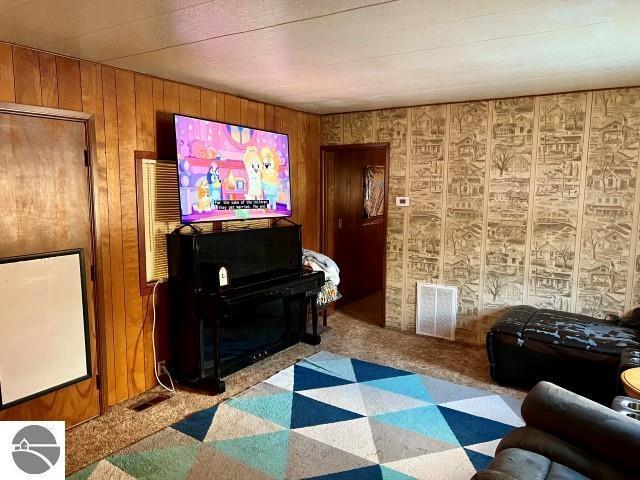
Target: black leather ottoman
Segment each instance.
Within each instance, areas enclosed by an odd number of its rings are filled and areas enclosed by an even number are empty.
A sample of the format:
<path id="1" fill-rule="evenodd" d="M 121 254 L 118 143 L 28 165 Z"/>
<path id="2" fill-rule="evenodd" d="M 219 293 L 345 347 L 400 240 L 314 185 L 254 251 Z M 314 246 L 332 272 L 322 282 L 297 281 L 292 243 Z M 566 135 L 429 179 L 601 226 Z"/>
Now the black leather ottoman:
<path id="1" fill-rule="evenodd" d="M 517 306 L 510 309 L 497 321 L 487 334 L 486 343 L 492 379 L 500 384 L 529 388 L 540 381 L 549 381 L 608 406 L 615 395 L 621 351 L 628 348 L 640 348 L 640 332 L 635 329 L 620 327 L 588 316 L 552 310 L 542 310 L 529 306 Z"/>

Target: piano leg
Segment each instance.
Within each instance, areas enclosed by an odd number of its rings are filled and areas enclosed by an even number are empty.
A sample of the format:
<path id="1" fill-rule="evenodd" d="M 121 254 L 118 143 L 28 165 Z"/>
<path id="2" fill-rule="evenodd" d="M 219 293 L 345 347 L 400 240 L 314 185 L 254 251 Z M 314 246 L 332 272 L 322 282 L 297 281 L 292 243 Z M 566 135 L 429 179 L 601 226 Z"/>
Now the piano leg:
<path id="1" fill-rule="evenodd" d="M 219 394 L 224 392 L 226 388 L 225 382 L 221 379 L 220 370 L 220 320 L 218 320 L 213 332 L 212 338 L 213 342 L 214 366 L 214 373 L 213 378 L 207 379 L 209 384 L 208 386 L 211 391 L 216 394 Z M 227 312 L 223 317 L 225 320 L 228 316 Z"/>
<path id="2" fill-rule="evenodd" d="M 321 343 L 321 338 L 317 331 L 318 323 L 318 322 L 317 294 L 308 298 L 311 303 L 312 317 L 312 333 L 310 334 L 306 333 L 306 317 L 305 320 L 305 326 L 303 338 L 303 342 L 312 345 L 317 345 Z"/>

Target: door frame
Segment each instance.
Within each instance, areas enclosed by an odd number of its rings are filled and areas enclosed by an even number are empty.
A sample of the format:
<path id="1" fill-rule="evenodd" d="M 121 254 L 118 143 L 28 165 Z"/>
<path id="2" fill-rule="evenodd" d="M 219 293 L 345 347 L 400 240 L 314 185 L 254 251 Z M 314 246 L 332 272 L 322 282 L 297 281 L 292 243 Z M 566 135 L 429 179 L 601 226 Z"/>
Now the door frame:
<path id="1" fill-rule="evenodd" d="M 387 243 L 388 233 L 387 229 L 388 223 L 389 177 L 390 153 L 390 142 L 379 142 L 377 143 L 370 143 L 339 145 L 329 145 L 321 146 L 320 150 L 321 182 L 320 248 L 322 253 L 326 254 L 328 242 L 328 199 L 327 190 L 328 186 L 327 179 L 327 158 L 326 154 L 336 152 L 348 150 L 384 150 L 385 154 L 385 183 L 383 217 L 383 227 L 385 247 L 383 255 L 382 298 L 382 327 L 386 327 L 386 296 L 387 284 L 386 280 L 387 272 Z"/>
<path id="2" fill-rule="evenodd" d="M 97 160 L 95 117 L 92 113 L 4 102 L 0 102 L 0 113 L 78 122 L 83 123 L 85 130 L 85 147 L 88 154 L 88 179 L 92 254 L 95 272 L 93 290 L 96 345 L 96 372 L 93 372 L 98 394 L 100 416 L 108 412 L 108 390 L 106 386 L 107 373 L 106 348 L 106 336 L 103 291 L 104 293 L 102 252 L 99 244 L 101 231 L 99 221 L 100 217 L 99 204 L 99 174 Z"/>

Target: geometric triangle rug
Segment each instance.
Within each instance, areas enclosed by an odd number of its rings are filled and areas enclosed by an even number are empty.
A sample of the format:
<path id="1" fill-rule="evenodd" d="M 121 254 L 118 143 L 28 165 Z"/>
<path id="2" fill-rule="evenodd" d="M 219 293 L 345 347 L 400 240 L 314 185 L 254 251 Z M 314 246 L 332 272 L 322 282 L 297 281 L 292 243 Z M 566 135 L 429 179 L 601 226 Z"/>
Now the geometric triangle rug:
<path id="1" fill-rule="evenodd" d="M 324 352 L 320 352 L 280 372 L 261 383 L 216 406 L 199 412 L 72 475 L 71 480 L 118 479 L 168 479 L 173 480 L 224 479 L 376 479 L 385 480 L 424 479 L 468 479 L 490 462 L 501 438 L 514 428 L 525 425 L 520 416 L 520 400 L 386 366 Z"/>

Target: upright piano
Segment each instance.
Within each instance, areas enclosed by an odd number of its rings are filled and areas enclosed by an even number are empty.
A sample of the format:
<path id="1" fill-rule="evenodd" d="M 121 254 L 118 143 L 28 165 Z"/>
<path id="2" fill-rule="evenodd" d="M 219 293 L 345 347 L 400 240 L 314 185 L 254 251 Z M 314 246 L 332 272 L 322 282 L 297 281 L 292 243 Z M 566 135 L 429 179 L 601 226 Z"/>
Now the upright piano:
<path id="1" fill-rule="evenodd" d="M 218 393 L 225 390 L 223 377 L 265 357 L 301 341 L 318 345 L 316 299 L 325 279 L 323 272 L 310 271 L 302 266 L 301 226 L 293 224 L 278 224 L 268 228 L 248 229 L 207 233 L 192 232 L 187 234 L 176 232 L 167 235 L 167 253 L 168 257 L 171 347 L 170 371 L 179 382 Z M 312 331 L 307 333 L 307 321 L 309 305 L 312 311 Z"/>

